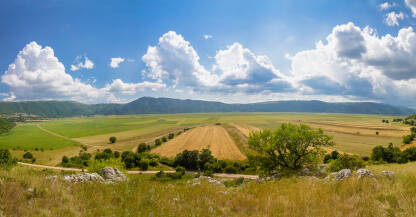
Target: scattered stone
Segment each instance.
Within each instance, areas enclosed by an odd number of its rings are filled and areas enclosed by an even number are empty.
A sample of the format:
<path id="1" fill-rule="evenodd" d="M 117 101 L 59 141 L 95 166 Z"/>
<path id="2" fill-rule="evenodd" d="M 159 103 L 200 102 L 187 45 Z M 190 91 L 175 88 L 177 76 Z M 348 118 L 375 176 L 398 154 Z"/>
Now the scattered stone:
<path id="1" fill-rule="evenodd" d="M 325 180 L 329 180 L 335 177 L 337 174 L 338 173 L 334 172 L 325 177 Z"/>
<path id="2" fill-rule="evenodd" d="M 359 169 L 355 172 L 358 174 L 358 179 L 360 179 L 366 177 L 372 177 L 374 176 L 372 172 L 367 169 Z"/>
<path id="3" fill-rule="evenodd" d="M 302 169 L 299 173 L 299 175 L 304 176 L 309 175 L 311 173 L 311 169 L 307 168 Z"/>
<path id="4" fill-rule="evenodd" d="M 349 177 L 350 175 L 351 177 L 351 170 L 349 169 L 344 169 L 340 170 L 336 175 L 335 178 L 336 181 L 340 181 L 345 179 Z"/>
<path id="5" fill-rule="evenodd" d="M 223 185 L 223 183 L 222 182 L 215 179 L 211 177 L 205 176 L 200 176 L 200 177 L 192 179 L 193 180 L 188 180 L 187 183 L 189 185 L 195 186 L 196 185 L 200 185 L 202 180 L 207 180 L 209 184 Z"/>
<path id="6" fill-rule="evenodd" d="M 58 176 L 54 175 L 56 176 L 47 176 L 46 179 L 48 180 L 52 180 L 50 181 L 55 182 L 58 178 Z"/>
<path id="7" fill-rule="evenodd" d="M 106 168 L 101 169 L 100 174 L 106 181 L 111 181 L 116 182 L 123 181 L 127 180 L 127 178 L 121 171 L 116 168 L 108 167 L 104 167 Z"/>
<path id="8" fill-rule="evenodd" d="M 391 171 L 383 171 L 382 170 L 381 175 L 389 178 L 394 178 L 395 177 L 395 173 Z"/>
<path id="9" fill-rule="evenodd" d="M 64 176 L 64 180 L 67 181 L 75 183 L 79 183 L 92 181 L 105 182 L 105 181 L 101 176 L 96 173 L 84 173 L 82 174 L 76 174 L 68 176 Z"/>

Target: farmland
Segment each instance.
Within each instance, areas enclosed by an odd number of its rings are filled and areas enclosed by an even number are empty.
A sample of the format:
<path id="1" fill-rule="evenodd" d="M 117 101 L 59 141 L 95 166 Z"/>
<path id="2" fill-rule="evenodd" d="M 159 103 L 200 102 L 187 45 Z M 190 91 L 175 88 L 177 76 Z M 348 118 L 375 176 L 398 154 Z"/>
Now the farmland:
<path id="1" fill-rule="evenodd" d="M 245 160 L 246 158 L 240 151 L 235 144 L 224 128 L 220 126 L 205 126 L 192 129 L 182 134 L 176 138 L 157 148 L 153 152 L 162 156 L 175 157 L 179 153 L 185 150 L 194 150 L 211 149 L 213 156 L 214 156 L 220 159 Z"/>
<path id="2" fill-rule="evenodd" d="M 315 129 L 321 128 L 326 133 L 333 136 L 336 145 L 330 149 L 364 156 L 368 156 L 374 146 L 381 145 L 387 146 L 390 142 L 397 146 L 401 145 L 402 136 L 409 132 L 409 127 L 398 123 L 382 123 L 383 118 L 391 120 L 396 116 L 334 114 L 281 113 L 210 113 L 206 114 L 185 114 L 151 115 L 105 116 L 68 118 L 26 123 L 22 123 L 7 133 L 0 136 L 0 147 L 14 149 L 13 153 L 19 158 L 24 150 L 44 149 L 44 152 L 35 152 L 34 154 L 38 161 L 50 165 L 55 165 L 64 154 L 77 153 L 80 149 L 81 144 L 88 147 L 88 152 L 94 152 L 101 149 L 108 148 L 119 151 L 134 150 L 138 144 L 143 142 L 153 145 L 154 140 L 168 135 L 173 132 L 179 132 L 186 128 L 194 128 L 163 144 L 153 151 L 171 157 L 179 151 L 185 149 L 200 149 L 204 147 L 210 148 L 215 155 L 221 158 L 240 159 L 245 159 L 244 155 L 249 152 L 246 142 L 250 132 L 262 129 L 275 129 L 279 124 L 289 122 L 297 124 L 306 124 Z M 111 136 L 117 136 L 117 143 L 110 145 L 107 139 Z M 215 122 L 221 124 L 214 127 Z"/>

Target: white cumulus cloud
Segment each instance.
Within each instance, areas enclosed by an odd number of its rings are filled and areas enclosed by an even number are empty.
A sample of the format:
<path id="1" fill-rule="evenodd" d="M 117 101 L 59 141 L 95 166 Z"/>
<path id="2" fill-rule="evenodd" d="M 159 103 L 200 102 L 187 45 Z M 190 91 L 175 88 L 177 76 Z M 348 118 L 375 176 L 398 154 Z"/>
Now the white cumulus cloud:
<path id="1" fill-rule="evenodd" d="M 340 95 L 368 99 L 375 99 L 387 102 L 406 102 L 409 96 L 416 93 L 415 80 L 416 82 L 416 64 L 414 60 L 416 57 L 416 35 L 411 27 L 401 29 L 397 36 L 386 35 L 381 37 L 376 34 L 374 30 L 368 27 L 362 29 L 351 23 L 334 27 L 332 33 L 327 36 L 327 44 L 321 41 L 317 43 L 314 49 L 302 51 L 293 56 L 292 61 L 291 71 L 297 81 L 301 84 L 300 88 L 304 93 L 313 94 L 319 94 Z"/>
<path id="2" fill-rule="evenodd" d="M 31 42 L 24 47 L 18 54 L 14 62 L 10 64 L 7 70 L 1 77 L 1 81 L 9 86 L 11 93 L 7 99 L 12 100 L 39 100 L 62 99 L 67 99 L 76 100 L 84 102 L 95 102 L 99 101 L 104 102 L 108 101 L 117 95 L 123 98 L 122 94 L 131 94 L 146 90 L 155 90 L 164 86 L 163 84 L 150 82 L 132 83 L 124 83 L 117 78 L 112 84 L 107 85 L 103 88 L 96 88 L 89 84 L 84 83 L 78 79 L 74 79 L 70 74 L 66 73 L 64 65 L 54 55 L 54 50 L 50 47 L 42 47 L 35 42 Z"/>
<path id="3" fill-rule="evenodd" d="M 399 20 L 403 20 L 405 17 L 405 16 L 402 12 L 398 13 L 397 13 L 393 11 L 385 15 L 385 17 L 384 22 L 389 26 L 398 26 L 399 24 Z"/>
<path id="4" fill-rule="evenodd" d="M 118 68 L 120 64 L 121 63 L 125 61 L 125 59 L 120 57 L 115 57 L 117 58 L 111 58 L 110 67 L 113 68 Z"/>
<path id="5" fill-rule="evenodd" d="M 380 3 L 379 8 L 382 10 L 387 10 L 393 7 L 394 5 L 388 2 L 385 2 L 381 4 Z"/>
<path id="6" fill-rule="evenodd" d="M 207 40 L 213 38 L 213 36 L 208 34 L 204 34 L 204 36 L 203 36 L 205 40 Z"/>
<path id="7" fill-rule="evenodd" d="M 415 17 L 416 17 L 416 0 L 405 0 L 405 3 L 407 7 L 411 9 L 412 13 L 412 16 Z"/>
<path id="8" fill-rule="evenodd" d="M 72 65 L 71 66 L 71 71 L 76 71 L 82 68 L 89 69 L 95 68 L 94 67 L 94 63 L 85 55 L 83 56 L 77 56 L 74 62 L 76 63 Z M 82 58 L 84 58 L 84 62 L 82 62 Z"/>

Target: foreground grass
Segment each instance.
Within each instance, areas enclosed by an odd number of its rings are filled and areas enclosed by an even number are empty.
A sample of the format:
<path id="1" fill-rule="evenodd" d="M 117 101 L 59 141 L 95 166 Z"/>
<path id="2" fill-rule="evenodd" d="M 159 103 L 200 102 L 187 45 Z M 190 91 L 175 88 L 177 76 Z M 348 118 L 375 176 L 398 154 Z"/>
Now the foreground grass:
<path id="1" fill-rule="evenodd" d="M 130 181 L 113 185 L 108 185 L 95 183 L 77 184 L 71 184 L 60 181 L 53 181 L 45 178 L 50 175 L 63 174 L 21 167 L 16 167 L 8 172 L 0 170 L 0 209 L 5 216 L 300 216 L 395 216 L 416 216 L 416 177 L 414 173 L 402 173 L 394 180 L 383 178 L 358 180 L 353 178 L 342 182 L 328 182 L 321 180 L 313 180 L 306 178 L 287 178 L 272 182 L 260 184 L 253 182 L 246 183 L 236 188 L 227 188 L 203 182 L 199 185 L 193 186 L 186 184 L 186 180 L 164 182 L 152 181 L 149 176 L 141 175 L 131 176 Z M 33 192 L 28 192 L 29 188 L 33 188 Z"/>

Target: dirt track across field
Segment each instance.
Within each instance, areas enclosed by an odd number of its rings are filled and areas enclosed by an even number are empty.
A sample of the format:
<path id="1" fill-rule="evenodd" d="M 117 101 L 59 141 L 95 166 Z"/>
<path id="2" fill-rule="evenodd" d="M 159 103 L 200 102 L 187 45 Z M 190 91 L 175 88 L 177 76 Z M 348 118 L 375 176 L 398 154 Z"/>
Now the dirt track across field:
<path id="1" fill-rule="evenodd" d="M 229 135 L 225 129 L 222 126 L 212 125 L 210 126 L 198 127 L 190 130 L 171 140 L 154 149 L 152 152 L 158 154 L 162 156 L 173 157 L 185 150 L 197 150 L 208 149 L 212 151 L 212 155 L 219 159 L 240 160 L 245 160 L 246 156 L 243 155 Z"/>

